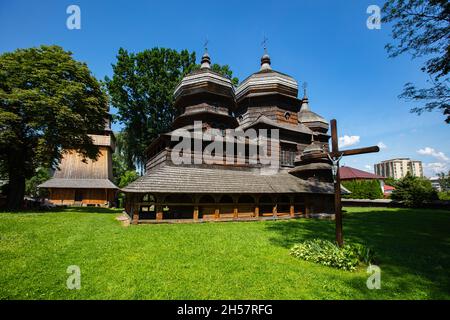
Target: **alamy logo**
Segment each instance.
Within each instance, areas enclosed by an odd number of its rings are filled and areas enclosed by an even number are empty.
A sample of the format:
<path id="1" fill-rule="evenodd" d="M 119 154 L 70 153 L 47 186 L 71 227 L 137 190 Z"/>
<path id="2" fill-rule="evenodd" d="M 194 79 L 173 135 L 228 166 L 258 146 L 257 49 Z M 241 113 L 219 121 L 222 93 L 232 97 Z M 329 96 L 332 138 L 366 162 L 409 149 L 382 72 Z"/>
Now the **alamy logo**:
<path id="1" fill-rule="evenodd" d="M 80 29 L 81 29 L 81 10 L 79 6 L 77 5 L 71 5 L 67 7 L 66 12 L 66 13 L 71 15 L 66 19 L 66 25 L 69 30 Z"/>
<path id="2" fill-rule="evenodd" d="M 71 275 L 67 278 L 66 285 L 68 289 L 72 290 L 76 289 L 77 290 L 81 289 L 81 274 L 80 267 L 76 265 L 69 265 L 66 271 L 66 272 Z"/>
<path id="3" fill-rule="evenodd" d="M 371 274 L 368 278 L 366 282 L 366 284 L 367 288 L 371 290 L 376 289 L 381 289 L 381 268 L 375 265 L 370 265 L 367 269 L 367 274 Z"/>
<path id="4" fill-rule="evenodd" d="M 381 10 L 379 6 L 377 5 L 371 5 L 366 9 L 367 14 L 371 14 L 368 18 L 366 22 L 367 28 L 371 30 L 376 29 L 381 29 Z"/>
<path id="5" fill-rule="evenodd" d="M 249 129 L 245 131 L 237 129 L 230 129 L 222 130 L 210 128 L 203 130 L 203 125 L 201 121 L 195 121 L 193 132 L 183 128 L 175 130 L 172 134 L 171 141 L 178 142 L 173 149 L 171 155 L 172 162 L 177 165 L 188 164 L 225 164 L 229 165 L 234 164 L 240 165 L 247 164 L 254 165 L 259 164 L 263 165 L 262 174 L 268 174 L 275 173 L 279 167 L 279 129 L 260 129 L 258 132 L 254 129 Z"/>

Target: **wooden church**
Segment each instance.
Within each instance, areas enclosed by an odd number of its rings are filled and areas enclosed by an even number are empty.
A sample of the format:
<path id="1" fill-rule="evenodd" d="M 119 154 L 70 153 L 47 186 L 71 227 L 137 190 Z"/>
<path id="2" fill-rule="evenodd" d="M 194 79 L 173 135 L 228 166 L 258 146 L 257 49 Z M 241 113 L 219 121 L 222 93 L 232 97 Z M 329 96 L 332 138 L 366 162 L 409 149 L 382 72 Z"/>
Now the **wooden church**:
<path id="1" fill-rule="evenodd" d="M 83 160 L 82 156 L 73 150 L 68 150 L 64 155 L 59 166 L 55 171 L 52 178 L 38 187 L 48 189 L 49 193 L 49 201 L 56 205 L 95 206 L 101 206 L 108 207 L 113 205 L 115 200 L 118 188 L 113 184 L 112 157 L 115 147 L 115 138 L 110 126 L 110 120 L 107 119 L 104 132 L 88 135 L 93 139 L 93 143 L 99 147 L 100 155 L 96 161 L 89 159 Z"/>
<path id="2" fill-rule="evenodd" d="M 147 151 L 146 174 L 122 189 L 126 194 L 126 211 L 134 224 L 141 223 L 181 221 L 191 222 L 213 220 L 250 220 L 299 217 L 317 213 L 334 213 L 334 194 L 332 168 L 329 159 L 317 159 L 305 156 L 323 153 L 329 150 L 328 122 L 310 109 L 306 91 L 302 99 L 298 99 L 298 84 L 296 80 L 284 73 L 273 70 L 270 57 L 266 52 L 261 59 L 260 70 L 252 74 L 235 88 L 229 79 L 213 71 L 209 55 L 205 50 L 200 68 L 185 76 L 175 89 L 174 94 L 177 115 L 173 123 L 173 131 L 161 135 L 150 144 Z M 256 129 L 279 129 L 279 166 L 276 173 L 270 175 L 264 174 L 265 164 L 261 162 L 254 163 L 247 158 L 239 159 L 237 154 L 232 164 L 226 161 L 209 164 L 174 164 L 172 155 L 176 144 L 171 137 L 178 128 L 193 132 L 196 121 L 202 121 L 202 130 L 217 129 L 225 135 L 228 129 Z"/>

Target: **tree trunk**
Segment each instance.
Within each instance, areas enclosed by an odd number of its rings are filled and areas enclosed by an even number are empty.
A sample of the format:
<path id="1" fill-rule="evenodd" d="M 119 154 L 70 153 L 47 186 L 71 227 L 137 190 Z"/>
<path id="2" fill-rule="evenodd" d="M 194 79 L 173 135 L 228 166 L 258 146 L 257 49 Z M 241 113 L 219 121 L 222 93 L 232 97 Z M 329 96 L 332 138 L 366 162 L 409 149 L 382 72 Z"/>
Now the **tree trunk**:
<path id="1" fill-rule="evenodd" d="M 9 171 L 9 189 L 7 197 L 7 209 L 13 211 L 21 209 L 25 191 L 25 176 L 21 170 L 13 167 Z"/>

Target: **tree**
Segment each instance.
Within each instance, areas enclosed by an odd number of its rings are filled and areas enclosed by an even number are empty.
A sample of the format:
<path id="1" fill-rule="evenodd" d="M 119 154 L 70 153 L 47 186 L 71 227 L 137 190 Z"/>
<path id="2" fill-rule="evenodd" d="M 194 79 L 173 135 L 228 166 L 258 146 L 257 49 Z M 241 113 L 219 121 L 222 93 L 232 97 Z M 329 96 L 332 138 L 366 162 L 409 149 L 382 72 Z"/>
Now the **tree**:
<path id="1" fill-rule="evenodd" d="M 36 171 L 35 175 L 30 178 L 26 180 L 25 194 L 34 198 L 41 198 L 47 196 L 48 192 L 48 190 L 38 188 L 38 186 L 49 179 L 50 179 L 50 171 L 48 168 L 44 168 L 40 167 Z"/>
<path id="2" fill-rule="evenodd" d="M 122 188 L 126 186 L 137 179 L 139 177 L 138 173 L 134 170 L 126 170 L 128 171 L 124 171 L 118 179 L 118 180 L 117 184 L 119 188 Z M 119 192 L 118 197 L 119 202 L 118 205 L 119 207 L 123 207 L 123 206 L 125 199 L 125 194 L 121 192 Z"/>
<path id="3" fill-rule="evenodd" d="M 439 180 L 439 184 L 441 188 L 442 191 L 446 191 L 450 190 L 450 169 L 446 175 L 445 172 L 438 173 Z"/>
<path id="4" fill-rule="evenodd" d="M 211 65 L 211 69 L 216 72 L 230 79 L 233 85 L 236 86 L 239 84 L 239 80 L 237 77 L 233 77 L 233 75 L 232 71 L 228 65 L 220 65 L 215 63 Z"/>
<path id="5" fill-rule="evenodd" d="M 429 77 L 428 81 L 429 87 L 425 88 L 418 88 L 411 83 L 405 84 L 404 91 L 399 97 L 422 105 L 410 109 L 415 113 L 420 114 L 425 111 L 440 110 L 446 118 L 445 122 L 450 123 L 450 94 L 448 73 L 450 69 L 450 27 L 450 3 L 446 0 L 388 0 L 383 7 L 383 22 L 393 22 L 392 36 L 394 40 L 398 40 L 396 44 L 387 44 L 386 48 L 390 57 L 395 57 L 404 53 L 410 53 L 413 58 L 424 58 L 425 62 L 421 69 L 423 72 L 427 73 Z"/>
<path id="6" fill-rule="evenodd" d="M 351 194 L 343 196 L 344 198 L 359 199 L 378 199 L 383 198 L 383 193 L 380 184 L 378 180 L 348 180 L 342 182 L 343 186 L 349 190 Z"/>
<path id="7" fill-rule="evenodd" d="M 189 53 L 186 49 L 179 52 L 173 49 L 155 48 L 136 53 L 130 53 L 121 47 L 118 53 L 116 63 L 112 65 L 114 73 L 112 79 L 106 77 L 105 81 L 111 100 L 111 104 L 118 109 L 117 121 L 124 125 L 123 133 L 123 154 L 126 160 L 127 169 L 131 170 L 136 168 L 141 169 L 145 161 L 145 150 L 152 140 L 162 133 L 169 131 L 175 116 L 175 109 L 173 105 L 173 91 L 183 76 L 200 67 L 195 64 L 196 57 L 195 52 Z M 238 84 L 238 79 L 233 77 L 229 66 L 214 64 L 211 68 L 229 78 L 234 84 Z"/>
<path id="8" fill-rule="evenodd" d="M 97 159 L 99 152 L 98 147 L 94 146 L 88 134 L 103 131 L 107 115 L 107 97 L 98 82 L 92 75 L 86 64 L 74 60 L 71 53 L 58 46 L 42 46 L 38 48 L 21 49 L 0 55 L 0 161 L 8 173 L 9 182 L 8 207 L 12 211 L 19 208 L 23 199 L 25 188 L 25 180 L 32 177 L 38 167 L 56 167 L 61 159 L 64 150 L 72 149 L 82 154 L 84 158 Z"/>
<path id="9" fill-rule="evenodd" d="M 136 171 L 132 170 L 127 170 L 129 171 L 125 171 L 121 177 L 120 177 L 118 185 L 119 188 L 122 188 L 126 186 L 137 179 L 139 176 Z"/>
<path id="10" fill-rule="evenodd" d="M 391 199 L 403 202 L 406 206 L 413 207 L 419 207 L 425 202 L 433 201 L 438 199 L 437 193 L 432 186 L 431 182 L 427 178 L 415 177 L 408 173 L 404 178 L 398 180 L 395 185 L 395 189 L 391 195 Z"/>
<path id="11" fill-rule="evenodd" d="M 129 169 L 126 162 L 126 158 L 124 154 L 126 150 L 124 145 L 125 141 L 123 132 L 118 132 L 114 134 L 116 139 L 116 146 L 115 151 L 112 156 L 112 166 L 114 182 L 117 185 L 119 185 L 120 180 L 124 173 Z"/>
<path id="12" fill-rule="evenodd" d="M 386 177 L 384 181 L 385 185 L 392 186 L 394 187 L 396 183 L 396 179 L 392 177 Z"/>

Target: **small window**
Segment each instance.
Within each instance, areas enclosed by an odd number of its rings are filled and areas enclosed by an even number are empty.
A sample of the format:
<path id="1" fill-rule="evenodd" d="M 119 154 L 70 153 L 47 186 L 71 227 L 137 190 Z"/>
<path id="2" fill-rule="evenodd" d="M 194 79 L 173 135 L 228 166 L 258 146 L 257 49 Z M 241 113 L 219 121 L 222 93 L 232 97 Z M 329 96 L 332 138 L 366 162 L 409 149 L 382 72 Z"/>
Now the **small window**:
<path id="1" fill-rule="evenodd" d="M 280 164 L 283 166 L 294 166 L 295 159 L 296 155 L 296 150 L 293 148 L 286 147 L 282 147 L 280 153 Z"/>
<path id="2" fill-rule="evenodd" d="M 291 116 L 291 113 L 289 112 L 285 112 L 284 116 L 286 120 L 289 120 Z"/>
<path id="3" fill-rule="evenodd" d="M 153 195 L 151 194 L 145 194 L 142 199 L 142 202 L 155 202 L 155 199 Z"/>

